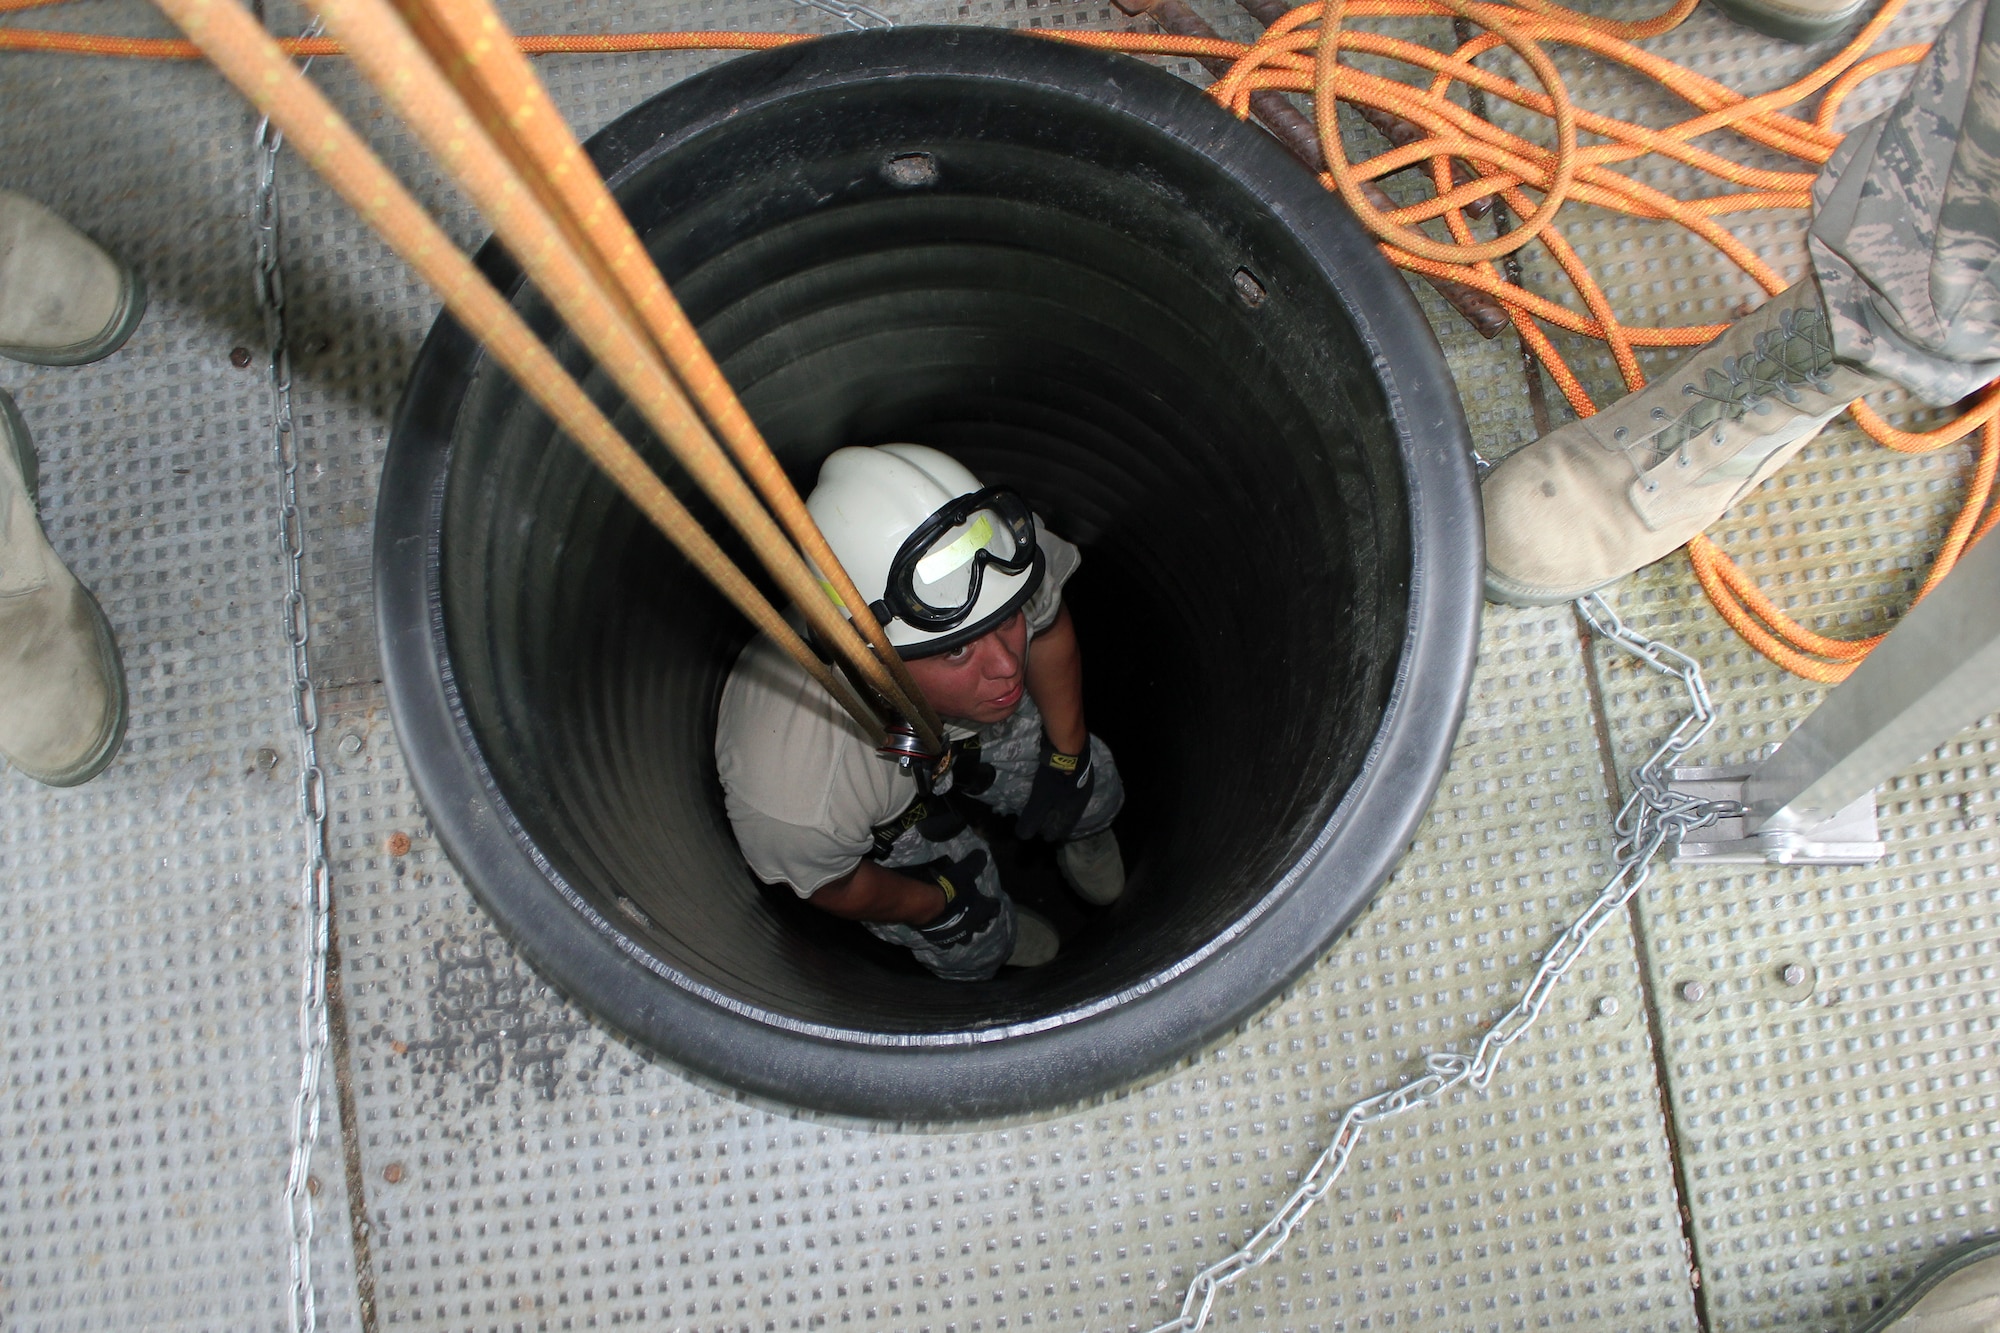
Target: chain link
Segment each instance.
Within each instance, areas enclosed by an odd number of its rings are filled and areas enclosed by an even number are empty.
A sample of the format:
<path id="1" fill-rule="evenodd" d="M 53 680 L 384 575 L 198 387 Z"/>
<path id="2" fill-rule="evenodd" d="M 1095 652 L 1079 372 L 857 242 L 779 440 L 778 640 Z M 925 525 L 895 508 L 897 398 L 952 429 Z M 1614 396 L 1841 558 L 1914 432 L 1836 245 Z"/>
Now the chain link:
<path id="1" fill-rule="evenodd" d="M 815 9 L 839 18 L 852 29 L 865 30 L 872 28 L 885 29 L 895 27 L 894 21 L 870 6 L 845 0 L 793 0 L 802 7 Z"/>
<path id="2" fill-rule="evenodd" d="M 255 250 L 255 288 L 270 348 L 269 377 L 273 419 L 273 449 L 280 489 L 276 538 L 288 585 L 281 612 L 291 671 L 291 701 L 299 758 L 298 807 L 307 846 L 300 888 L 298 1025 L 300 1069 L 290 1128 L 290 1160 L 284 1194 L 290 1251 L 289 1324 L 294 1333 L 314 1333 L 317 1321 L 310 1252 L 315 1226 L 310 1172 L 321 1121 L 320 1083 L 330 1036 L 326 974 L 330 926 L 330 874 L 326 848 L 326 781 L 317 756 L 318 704 L 309 664 L 310 621 L 303 579 L 304 529 L 298 502 L 298 449 L 290 395 L 292 381 L 281 258 L 281 228 L 276 171 L 284 136 L 265 118 L 255 133 L 258 173 L 251 210 Z M 316 36 L 322 25 L 315 19 L 301 35 Z"/>
<path id="3" fill-rule="evenodd" d="M 1205 1327 L 1221 1290 L 1279 1255 L 1303 1219 L 1330 1191 L 1368 1128 L 1444 1098 L 1462 1086 L 1484 1091 L 1511 1045 L 1525 1036 L 1542 1014 L 1551 992 L 1584 955 L 1592 940 L 1646 882 L 1657 854 L 1692 830 L 1743 811 L 1735 802 L 1706 802 L 1675 792 L 1668 785 L 1668 771 L 1711 728 L 1715 715 L 1699 665 L 1689 657 L 1632 630 L 1594 593 L 1575 604 L 1595 633 L 1656 670 L 1678 678 L 1687 696 L 1690 711 L 1632 776 L 1633 791 L 1614 820 L 1613 872 L 1596 898 L 1552 943 L 1518 1001 L 1487 1030 L 1471 1055 L 1450 1051 L 1428 1054 L 1422 1075 L 1346 1107 L 1327 1146 L 1274 1216 L 1232 1254 L 1200 1271 L 1187 1287 L 1178 1317 L 1155 1327 L 1151 1333 L 1192 1333 Z"/>

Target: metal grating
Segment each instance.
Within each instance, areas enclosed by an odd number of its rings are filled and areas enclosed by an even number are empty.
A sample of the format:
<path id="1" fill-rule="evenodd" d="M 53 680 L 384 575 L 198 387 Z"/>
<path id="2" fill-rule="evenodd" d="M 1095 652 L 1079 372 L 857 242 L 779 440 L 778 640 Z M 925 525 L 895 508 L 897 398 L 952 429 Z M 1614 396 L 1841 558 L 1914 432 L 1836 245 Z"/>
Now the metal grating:
<path id="1" fill-rule="evenodd" d="M 296 1078 L 294 896 L 300 858 L 275 540 L 268 401 L 262 372 L 231 365 L 232 346 L 262 347 L 249 277 L 250 116 L 201 71 L 97 61 L 10 58 L 0 64 L 0 183 L 46 201 L 134 263 L 151 286 L 150 311 L 127 348 L 95 366 L 56 369 L 0 362 L 0 384 L 15 395 L 40 450 L 44 523 L 57 550 L 101 600 L 117 632 L 130 685 L 132 716 L 125 752 L 101 779 L 61 793 L 0 773 L 0 1040 L 6 1080 L 0 1099 L 0 1324 L 16 1329 L 267 1328 L 283 1324 L 286 1126 Z M 331 1329 L 354 1327 L 344 1243 L 322 1248 L 322 1276 L 335 1296 Z M 134 7 L 90 15 L 135 32 L 158 26 Z"/>
<path id="2" fill-rule="evenodd" d="M 1653 685 L 1587 656 L 1568 612 L 1490 611 L 1475 693 L 1444 790 L 1399 874 L 1332 954 L 1239 1034 L 1126 1094 L 1038 1118 L 944 1133 L 882 1132 L 743 1104 L 643 1058 L 555 997 L 493 932 L 427 834 L 382 704 L 369 593 L 369 530 L 387 421 L 435 303 L 295 162 L 285 174 L 312 600 L 332 803 L 340 982 L 356 1142 L 321 1145 L 321 1311 L 333 1328 L 1123 1328 L 1161 1318 L 1191 1271 L 1231 1249 L 1323 1145 L 1327 1113 L 1478 1031 L 1605 873 L 1610 796 L 1592 701 L 1600 692 L 1621 769 L 1665 723 Z M 290 1092 L 294 830 L 262 379 L 226 359 L 260 337 L 247 282 L 248 117 L 200 69 L 10 56 L 0 66 L 8 186 L 38 192 L 138 262 L 155 289 L 152 313 L 126 352 L 79 371 L 0 366 L 42 444 L 50 534 L 112 614 L 135 690 L 129 751 L 102 780 L 65 795 L 0 777 L 0 959 L 9 1094 L 0 1108 L 0 1312 L 23 1329 L 283 1326 L 282 1135 Z M 1612 932 L 1490 1092 L 1420 1114 L 1370 1142 L 1289 1253 L 1227 1299 L 1224 1322 L 1255 1329 L 1846 1326 L 1936 1243 L 1995 1225 L 1985 1137 L 1994 1131 L 1993 722 L 1884 795 L 1894 857 L 1878 871 L 1662 878 L 1632 933 Z M 1735 517 L 1728 537 L 1785 596 L 1864 619 L 1895 601 L 1958 476 L 1952 457 L 1907 460 L 1838 438 L 1820 444 Z M 1718 760 L 1772 740 L 1818 697 L 1737 645 L 1672 561 L 1627 588 L 1622 608 L 1707 659 L 1729 717 Z M 1633 304 L 1740 300 L 1748 289 L 1627 222 L 1572 233 Z M 1484 452 L 1502 453 L 1534 435 L 1511 342 L 1480 343 L 1424 292 Z M 834 26 L 781 0 L 509 9 L 525 30 Z M 585 132 L 718 56 L 666 55 L 544 60 L 556 98 Z M 1737 84 L 1791 53 L 1701 14 L 1659 49 Z M 884 4 L 898 20 L 1102 26 L 1122 19 L 1099 4 Z M 399 137 L 382 143 L 467 242 L 481 231 Z M 143 8 L 94 2 L 74 9 L 78 27 L 157 32 Z M 1768 978 L 1796 953 L 1817 969 L 1811 1002 L 1797 1005 Z M 1693 967 L 1718 983 L 1719 1001 L 1681 1012 L 1669 987 Z M 1696 1296 L 1675 1181 L 1677 1147 L 1702 1281 Z M 1577 87 L 1617 111 L 1619 79 L 1579 71 Z M 360 1269 L 343 1225 L 348 1183 L 360 1187 Z M 320 74 L 351 105 L 353 78 L 330 64 Z M 1211 4 L 1225 33 L 1249 26 Z"/>

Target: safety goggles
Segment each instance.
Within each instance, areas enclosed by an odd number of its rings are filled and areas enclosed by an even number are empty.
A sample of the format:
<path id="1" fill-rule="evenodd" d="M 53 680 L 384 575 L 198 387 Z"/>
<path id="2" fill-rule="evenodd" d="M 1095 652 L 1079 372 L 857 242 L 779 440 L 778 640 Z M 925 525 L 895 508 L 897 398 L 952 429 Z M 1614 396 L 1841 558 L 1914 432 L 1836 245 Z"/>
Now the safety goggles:
<path id="1" fill-rule="evenodd" d="M 977 606 L 987 569 L 1017 576 L 1031 567 L 1036 555 L 1035 520 L 1026 502 L 1009 489 L 991 487 L 960 497 L 937 510 L 911 533 L 893 559 L 883 600 L 892 614 L 914 627 L 933 632 L 949 630 L 961 624 Z"/>

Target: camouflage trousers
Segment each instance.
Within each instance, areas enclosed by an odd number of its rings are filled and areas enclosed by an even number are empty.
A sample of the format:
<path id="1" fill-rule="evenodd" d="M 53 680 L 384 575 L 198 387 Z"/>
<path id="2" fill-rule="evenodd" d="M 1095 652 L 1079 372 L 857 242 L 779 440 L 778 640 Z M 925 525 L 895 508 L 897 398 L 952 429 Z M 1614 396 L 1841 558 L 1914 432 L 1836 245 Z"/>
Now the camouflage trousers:
<path id="1" fill-rule="evenodd" d="M 1814 216 L 1808 239 L 1813 268 L 1826 304 L 1838 359 L 1892 380 L 1933 405 L 1951 404 L 2000 375 L 2000 168 L 2000 0 L 1969 0 L 1943 28 L 1901 99 L 1885 113 L 1850 133 L 1822 170 L 1813 188 Z"/>
<path id="2" fill-rule="evenodd" d="M 919 827 L 906 827 L 879 862 L 887 869 L 923 864 L 941 856 L 955 860 L 975 850 L 987 850 L 990 858 L 976 880 L 977 891 L 999 900 L 1000 912 L 993 923 L 974 937 L 950 948 L 938 948 L 910 926 L 891 923 L 863 923 L 878 938 L 908 948 L 927 969 L 946 980 L 985 980 L 994 975 L 1012 953 L 1016 937 L 1015 906 L 1002 886 L 986 840 L 969 826 L 938 839 L 927 838 Z M 991 785 L 973 799 L 1002 816 L 1018 814 L 1026 805 L 1039 763 L 1042 720 L 1032 700 L 1024 698 L 1019 709 L 1005 721 L 981 729 L 981 760 L 996 770 Z M 1125 801 L 1122 780 L 1109 748 L 1093 733 L 1089 738 L 1096 778 L 1091 797 L 1071 836 L 1078 840 L 1109 828 Z"/>

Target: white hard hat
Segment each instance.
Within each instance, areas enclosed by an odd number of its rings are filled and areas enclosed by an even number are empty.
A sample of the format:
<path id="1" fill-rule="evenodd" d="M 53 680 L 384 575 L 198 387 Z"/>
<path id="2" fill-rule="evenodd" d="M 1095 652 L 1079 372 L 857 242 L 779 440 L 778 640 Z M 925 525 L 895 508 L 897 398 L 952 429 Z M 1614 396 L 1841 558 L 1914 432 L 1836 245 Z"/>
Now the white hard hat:
<path id="1" fill-rule="evenodd" d="M 826 459 L 806 506 L 834 551 L 883 624 L 890 641 L 905 658 L 929 656 L 978 638 L 1012 615 L 1040 585 L 1045 570 L 1031 510 L 1013 491 L 987 487 L 962 465 L 937 449 L 911 444 L 840 448 Z"/>

